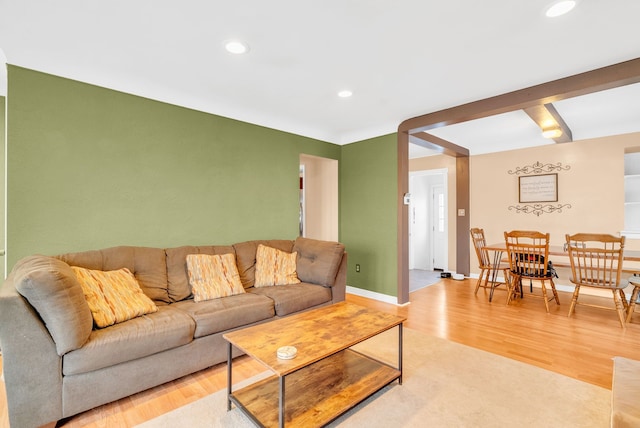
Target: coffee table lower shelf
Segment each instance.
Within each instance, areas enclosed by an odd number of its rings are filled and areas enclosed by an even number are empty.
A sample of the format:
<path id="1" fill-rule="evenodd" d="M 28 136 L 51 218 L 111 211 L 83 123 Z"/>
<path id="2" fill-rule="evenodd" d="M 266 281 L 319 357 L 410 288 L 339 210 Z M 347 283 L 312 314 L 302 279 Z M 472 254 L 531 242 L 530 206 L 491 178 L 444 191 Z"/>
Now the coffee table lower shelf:
<path id="1" fill-rule="evenodd" d="M 319 427 L 327 424 L 385 386 L 396 380 L 401 380 L 402 372 L 397 369 L 353 350 L 347 349 L 290 374 L 285 377 L 285 426 Z M 256 422 L 265 427 L 279 427 L 279 377 L 274 375 L 231 393 L 230 400 Z"/>

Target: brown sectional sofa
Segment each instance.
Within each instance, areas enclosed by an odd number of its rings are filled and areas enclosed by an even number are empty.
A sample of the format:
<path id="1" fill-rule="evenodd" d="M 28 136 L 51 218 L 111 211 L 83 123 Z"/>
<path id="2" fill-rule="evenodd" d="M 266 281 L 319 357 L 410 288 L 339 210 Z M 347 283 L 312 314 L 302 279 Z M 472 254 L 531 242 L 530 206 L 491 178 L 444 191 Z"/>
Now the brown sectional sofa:
<path id="1" fill-rule="evenodd" d="M 226 360 L 226 347 L 222 334 L 227 331 L 345 300 L 347 256 L 341 243 L 298 238 L 294 240 L 249 241 L 227 246 L 187 246 L 166 249 L 128 246 L 54 256 L 30 256 L 17 262 L 0 290 L 0 343 L 11 426 L 25 428 L 42 426 L 214 365 Z M 144 293 L 156 303 L 159 311 L 101 329 L 93 329 L 93 321 L 79 284 L 70 266 L 107 271 L 126 267 L 134 274 Z M 186 255 L 199 254 L 234 254 L 245 293 L 196 303 L 193 299 L 186 272 Z M 257 248 L 259 243 L 288 252 L 297 251 L 297 272 L 301 284 L 253 288 Z"/>

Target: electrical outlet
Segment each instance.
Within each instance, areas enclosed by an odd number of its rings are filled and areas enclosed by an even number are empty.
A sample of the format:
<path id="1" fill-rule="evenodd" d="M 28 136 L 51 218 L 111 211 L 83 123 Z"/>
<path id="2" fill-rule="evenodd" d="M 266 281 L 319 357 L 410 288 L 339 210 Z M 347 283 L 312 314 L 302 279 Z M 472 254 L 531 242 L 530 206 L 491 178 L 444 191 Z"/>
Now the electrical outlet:
<path id="1" fill-rule="evenodd" d="M 360 264 L 356 264 L 355 266 L 355 270 L 356 272 L 360 272 Z"/>

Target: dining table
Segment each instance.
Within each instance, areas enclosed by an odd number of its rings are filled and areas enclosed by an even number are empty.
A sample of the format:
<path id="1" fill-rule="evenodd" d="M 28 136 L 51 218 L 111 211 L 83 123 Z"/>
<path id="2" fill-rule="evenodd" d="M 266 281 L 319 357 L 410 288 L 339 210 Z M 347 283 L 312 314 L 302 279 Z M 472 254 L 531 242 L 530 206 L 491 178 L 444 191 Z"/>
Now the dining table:
<path id="1" fill-rule="evenodd" d="M 492 301 L 494 290 L 498 284 L 497 275 L 503 254 L 507 249 L 505 241 L 486 245 L 481 249 L 493 252 L 492 274 L 490 279 L 491 283 L 491 287 L 489 299 L 490 303 Z M 566 245 L 549 245 L 549 256 L 555 256 L 568 257 L 568 251 Z M 640 250 L 629 250 L 625 249 L 623 252 L 623 262 L 640 262 Z M 631 273 L 635 275 L 640 275 L 640 266 L 635 266 L 623 267 L 623 271 Z M 569 263 L 560 263 L 554 262 L 554 266 L 559 267 L 570 267 Z"/>

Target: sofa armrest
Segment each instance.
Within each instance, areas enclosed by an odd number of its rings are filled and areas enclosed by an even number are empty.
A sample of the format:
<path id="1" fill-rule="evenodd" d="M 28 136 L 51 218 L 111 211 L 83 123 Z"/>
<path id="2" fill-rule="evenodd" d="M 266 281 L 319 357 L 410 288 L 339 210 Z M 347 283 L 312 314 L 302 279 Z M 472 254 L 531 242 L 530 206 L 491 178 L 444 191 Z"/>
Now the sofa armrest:
<path id="1" fill-rule="evenodd" d="M 614 365 L 612 386 L 611 419 L 611 427 L 616 428 L 627 428 L 640 426 L 640 410 L 637 403 L 640 399 L 640 361 L 633 360 L 617 356 L 614 359 Z"/>
<path id="2" fill-rule="evenodd" d="M 345 300 L 346 296 L 346 287 L 347 265 L 347 253 L 346 250 L 343 254 L 342 258 L 335 280 L 334 284 L 332 287 L 332 303 L 337 303 Z"/>
<path id="3" fill-rule="evenodd" d="M 63 418 L 62 399 L 62 359 L 57 353 L 55 344 L 49 332 L 37 313 L 27 300 L 18 293 L 10 276 L 0 288 L 0 347 L 2 351 L 2 362 L 10 423 L 11 427 L 38 427 Z"/>

